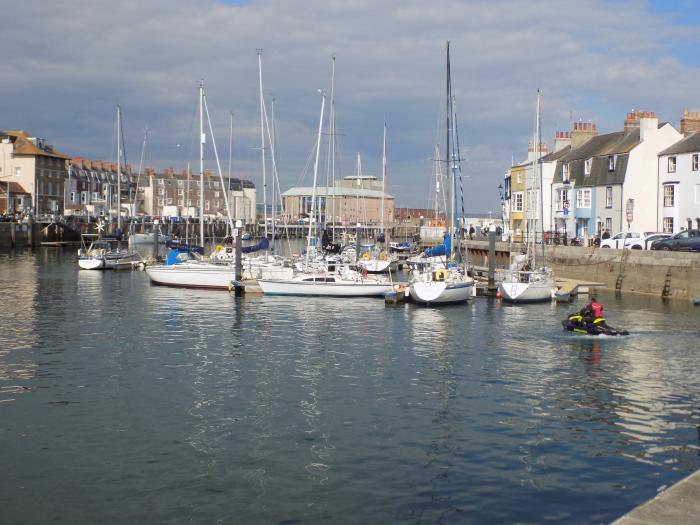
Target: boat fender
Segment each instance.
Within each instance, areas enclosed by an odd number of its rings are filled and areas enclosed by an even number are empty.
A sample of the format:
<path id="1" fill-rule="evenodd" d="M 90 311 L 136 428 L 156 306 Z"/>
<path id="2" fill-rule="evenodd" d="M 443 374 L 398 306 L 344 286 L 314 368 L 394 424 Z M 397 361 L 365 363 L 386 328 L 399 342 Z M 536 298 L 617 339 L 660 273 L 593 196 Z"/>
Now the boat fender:
<path id="1" fill-rule="evenodd" d="M 370 258 L 369 254 L 367 253 L 363 253 L 361 258 L 363 259 L 361 260 L 369 260 Z"/>
<path id="2" fill-rule="evenodd" d="M 436 271 L 434 275 L 434 279 L 437 281 L 445 281 L 449 274 L 448 270 L 444 269 L 440 269 Z"/>
<path id="3" fill-rule="evenodd" d="M 382 253 L 379 255 L 379 259 L 383 261 L 386 260 L 387 260 L 387 255 L 386 253 Z"/>
<path id="4" fill-rule="evenodd" d="M 362 272 L 362 278 L 365 279 L 366 279 L 368 275 L 368 271 L 366 267 L 363 267 Z"/>
<path id="5" fill-rule="evenodd" d="M 215 250 L 216 252 L 220 252 L 225 249 L 223 245 L 216 245 Z"/>

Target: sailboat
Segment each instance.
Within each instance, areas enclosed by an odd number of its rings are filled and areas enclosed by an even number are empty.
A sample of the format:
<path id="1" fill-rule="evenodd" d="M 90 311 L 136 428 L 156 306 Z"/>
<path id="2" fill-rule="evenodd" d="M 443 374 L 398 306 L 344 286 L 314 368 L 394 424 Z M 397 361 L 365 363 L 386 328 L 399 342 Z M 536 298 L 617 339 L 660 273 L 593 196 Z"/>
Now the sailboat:
<path id="1" fill-rule="evenodd" d="M 459 245 L 461 235 L 460 230 L 460 221 L 456 214 L 457 174 L 460 168 L 459 144 L 457 136 L 455 103 L 451 91 L 451 80 L 449 42 L 446 43 L 446 152 L 445 161 L 450 163 L 451 199 L 451 222 L 449 230 L 442 245 L 425 254 L 430 262 L 422 267 L 414 269 L 412 278 L 409 284 L 409 294 L 414 301 L 425 304 L 434 305 L 463 302 L 474 296 L 474 280 L 468 276 Z M 456 248 L 452 242 L 452 238 L 456 239 Z M 454 144 L 454 151 L 451 151 L 451 144 Z"/>
<path id="2" fill-rule="evenodd" d="M 133 250 L 122 248 L 119 236 L 115 238 L 102 238 L 99 233 L 87 248 L 85 244 L 86 237 L 81 238 L 83 245 L 78 251 L 78 264 L 80 269 L 92 270 L 123 269 L 132 269 L 140 260 L 139 254 Z M 122 146 L 121 142 L 123 138 L 121 122 L 121 108 L 117 105 L 117 227 L 117 231 L 121 233 L 121 181 L 122 175 L 121 166 Z M 104 225 L 100 223 L 97 230 L 102 232 Z M 112 203 L 110 201 L 109 205 L 110 211 Z"/>
<path id="3" fill-rule="evenodd" d="M 538 228 L 534 226 L 532 235 L 528 236 L 527 252 L 524 256 L 515 256 L 510 268 L 499 285 L 499 292 L 504 301 L 516 303 L 539 302 L 551 300 L 556 286 L 555 280 L 552 270 L 546 266 L 545 247 L 542 236 L 542 246 L 541 267 L 537 267 L 535 255 L 535 239 Z M 537 194 L 539 217 L 533 222 L 538 223 L 541 232 L 543 228 L 542 176 L 541 165 L 541 133 L 540 129 L 541 117 L 541 91 L 538 89 L 534 141 L 535 157 L 533 161 L 533 178 L 535 187 L 539 186 Z"/>
<path id="4" fill-rule="evenodd" d="M 387 142 L 387 127 L 385 121 L 384 125 L 382 167 L 383 176 L 382 179 L 382 199 L 380 207 L 381 218 L 380 221 L 380 229 L 381 233 L 377 244 L 368 250 L 363 252 L 358 264 L 369 273 L 379 273 L 396 271 L 398 262 L 398 258 L 387 249 L 389 241 L 388 236 L 388 231 L 386 227 L 386 216 L 385 203 L 387 168 L 387 158 L 386 154 Z"/>
<path id="5" fill-rule="evenodd" d="M 316 148 L 313 172 L 312 201 L 308 232 L 305 262 L 302 266 L 303 270 L 296 273 L 290 278 L 274 279 L 258 278 L 258 283 L 265 295 L 332 296 L 339 297 L 381 296 L 385 293 L 394 290 L 394 284 L 389 280 L 353 270 L 344 265 L 336 265 L 331 263 L 315 264 L 311 258 L 316 251 L 313 243 L 317 240 L 314 232 L 317 200 L 316 190 L 318 175 L 318 165 L 325 104 L 325 94 L 322 94 L 321 109 L 316 144 Z"/>

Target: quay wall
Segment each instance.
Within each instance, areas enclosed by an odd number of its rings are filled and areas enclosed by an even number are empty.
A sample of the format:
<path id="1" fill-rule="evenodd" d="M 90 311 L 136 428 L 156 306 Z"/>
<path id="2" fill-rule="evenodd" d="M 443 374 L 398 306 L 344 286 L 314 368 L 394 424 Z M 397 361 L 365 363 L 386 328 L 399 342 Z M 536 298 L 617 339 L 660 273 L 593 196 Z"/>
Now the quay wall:
<path id="1" fill-rule="evenodd" d="M 554 270 L 555 276 L 603 283 L 606 289 L 623 292 L 631 292 L 655 295 L 660 297 L 684 299 L 700 299 L 700 253 L 641 250 L 620 250 L 600 248 L 564 246 L 546 246 L 545 251 L 548 263 Z M 519 245 L 498 242 L 497 247 L 497 268 L 506 268 L 511 248 L 513 253 L 524 253 L 524 248 Z M 474 264 L 481 265 L 483 254 L 488 252 L 488 242 L 471 241 L 467 243 L 470 258 Z"/>

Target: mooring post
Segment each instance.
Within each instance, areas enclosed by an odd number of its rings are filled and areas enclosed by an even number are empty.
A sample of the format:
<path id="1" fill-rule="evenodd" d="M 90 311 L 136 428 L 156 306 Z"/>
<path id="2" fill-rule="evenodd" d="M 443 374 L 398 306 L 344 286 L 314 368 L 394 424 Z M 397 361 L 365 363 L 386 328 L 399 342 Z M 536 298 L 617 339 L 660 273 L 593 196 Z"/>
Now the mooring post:
<path id="1" fill-rule="evenodd" d="M 490 295 L 495 295 L 497 288 L 495 281 L 495 272 L 496 250 L 496 233 L 495 226 L 492 224 L 489 228 L 488 236 L 489 244 L 488 269 L 488 276 L 487 293 Z"/>
<path id="2" fill-rule="evenodd" d="M 158 261 L 159 251 L 159 235 L 160 231 L 159 226 L 159 221 L 155 219 L 154 224 L 153 232 L 154 234 L 153 238 L 154 242 L 154 259 Z"/>
<path id="3" fill-rule="evenodd" d="M 236 226 L 233 230 L 233 238 L 235 245 L 235 278 L 236 284 L 234 287 L 234 292 L 236 296 L 242 296 L 244 292 L 244 287 L 241 282 L 242 280 L 242 234 L 241 236 L 242 221 L 237 221 Z"/>

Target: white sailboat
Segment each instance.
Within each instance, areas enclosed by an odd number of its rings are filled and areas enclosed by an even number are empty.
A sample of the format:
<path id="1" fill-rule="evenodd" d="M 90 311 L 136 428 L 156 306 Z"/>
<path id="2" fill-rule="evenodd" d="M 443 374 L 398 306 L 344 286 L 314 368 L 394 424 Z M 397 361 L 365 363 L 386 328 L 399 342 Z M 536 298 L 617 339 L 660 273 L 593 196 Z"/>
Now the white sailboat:
<path id="1" fill-rule="evenodd" d="M 192 288 L 228 289 L 231 283 L 235 278 L 235 266 L 229 262 L 217 264 L 200 260 L 192 260 L 176 264 L 150 266 L 145 270 L 152 283 L 169 286 Z M 200 126 L 199 130 L 200 156 L 200 245 L 204 248 L 204 219 L 203 215 L 204 205 L 204 145 L 206 141 L 206 134 L 204 128 L 204 115 L 206 111 L 209 132 L 212 138 L 212 144 L 222 187 L 226 187 L 221 170 L 213 134 L 213 130 L 206 103 L 203 82 L 199 84 L 199 100 Z M 229 222 L 231 222 L 231 213 L 227 194 L 225 190 L 223 194 Z"/>
<path id="2" fill-rule="evenodd" d="M 556 283 L 552 270 L 546 266 L 544 243 L 542 239 L 542 249 L 541 266 L 537 269 L 535 254 L 535 237 L 538 229 L 536 225 L 528 239 L 526 255 L 514 258 L 510 268 L 499 285 L 499 293 L 504 301 L 515 303 L 544 302 L 551 299 L 556 288 Z M 533 177 L 535 185 L 539 186 L 537 194 L 539 217 L 534 222 L 539 222 L 539 229 L 543 229 L 542 175 L 541 166 L 541 138 L 540 133 L 541 111 L 541 91 L 537 90 L 537 99 L 536 122 L 533 144 L 534 142 L 535 157 L 533 161 Z"/>
<path id="3" fill-rule="evenodd" d="M 140 255 L 134 250 L 122 248 L 119 238 L 100 238 L 99 233 L 87 248 L 85 244 L 86 237 L 82 237 L 83 245 L 78 251 L 78 264 L 80 269 L 92 270 L 125 269 L 133 269 L 136 263 L 141 260 Z M 122 144 L 121 109 L 118 104 L 117 109 L 117 224 L 117 230 L 121 232 L 121 179 L 122 175 L 121 168 Z M 104 226 L 101 222 L 98 226 L 98 230 L 102 232 Z M 112 203 L 109 203 L 110 215 Z"/>
<path id="4" fill-rule="evenodd" d="M 368 273 L 375 273 L 394 272 L 397 270 L 398 258 L 388 250 L 388 234 L 385 217 L 386 213 L 385 206 L 385 201 L 387 170 L 387 158 L 386 154 L 387 140 L 387 127 L 385 121 L 384 125 L 383 144 L 382 167 L 382 199 L 380 207 L 381 218 L 380 221 L 380 228 L 382 241 L 368 251 L 363 252 L 357 264 L 366 269 Z"/>
<path id="5" fill-rule="evenodd" d="M 315 221 L 310 219 L 308 232 L 305 263 L 301 266 L 305 269 L 296 273 L 290 278 L 274 279 L 258 278 L 258 282 L 264 294 L 271 295 L 333 296 L 338 297 L 381 296 L 385 293 L 394 290 L 394 285 L 390 280 L 379 277 L 366 275 L 366 272 L 358 272 L 350 269 L 343 265 L 338 266 L 324 261 L 320 266 L 316 266 L 312 256 L 317 252 L 312 242 L 315 238 L 314 229 Z M 310 218 L 316 218 L 316 204 L 317 200 L 316 191 L 318 172 L 318 163 L 325 105 L 325 94 L 322 94 L 321 109 L 317 137 L 315 157 L 313 170 L 312 203 Z"/>
<path id="6" fill-rule="evenodd" d="M 451 170 L 450 176 L 451 182 L 451 222 L 449 233 L 445 238 L 444 244 L 434 251 L 425 254 L 432 262 L 414 270 L 412 279 L 409 284 L 409 294 L 414 301 L 424 304 L 437 305 L 463 302 L 474 296 L 474 280 L 467 275 L 466 268 L 461 258 L 459 221 L 455 221 L 456 211 L 456 180 L 460 161 L 455 106 L 451 91 L 451 83 L 449 43 L 447 41 L 446 54 L 446 154 L 445 161 L 450 162 Z M 456 239 L 457 247 L 453 249 L 452 238 Z M 455 145 L 451 153 L 451 144 Z"/>

